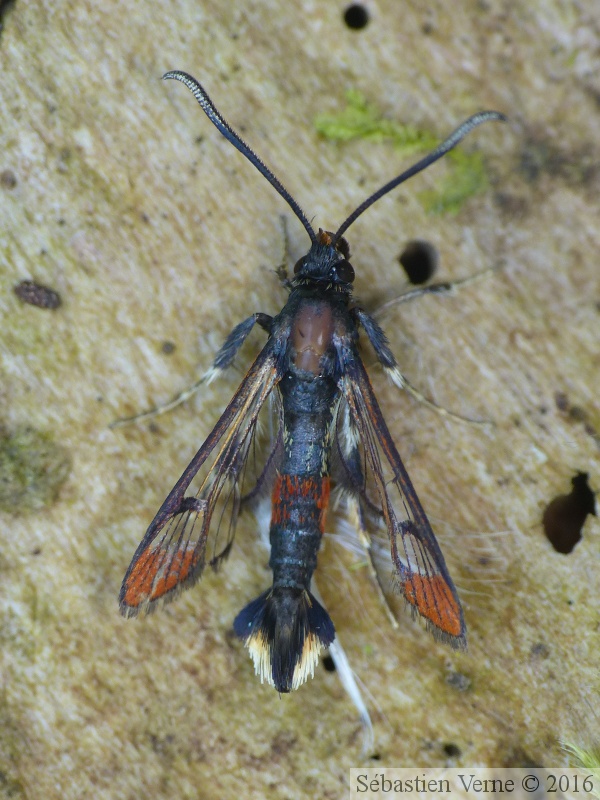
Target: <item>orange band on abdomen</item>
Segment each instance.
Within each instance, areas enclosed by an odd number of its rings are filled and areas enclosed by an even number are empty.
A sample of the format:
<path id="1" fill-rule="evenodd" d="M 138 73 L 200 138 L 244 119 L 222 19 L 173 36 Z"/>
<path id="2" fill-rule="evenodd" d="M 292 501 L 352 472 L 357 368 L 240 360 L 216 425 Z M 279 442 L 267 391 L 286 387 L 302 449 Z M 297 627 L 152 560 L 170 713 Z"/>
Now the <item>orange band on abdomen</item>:
<path id="1" fill-rule="evenodd" d="M 323 534 L 330 493 L 330 480 L 329 476 L 320 477 L 316 476 L 306 476 L 279 474 L 276 479 L 272 495 L 272 515 L 271 524 L 285 526 L 290 522 L 292 509 L 302 506 L 305 510 L 309 500 L 317 513 L 319 530 Z"/>

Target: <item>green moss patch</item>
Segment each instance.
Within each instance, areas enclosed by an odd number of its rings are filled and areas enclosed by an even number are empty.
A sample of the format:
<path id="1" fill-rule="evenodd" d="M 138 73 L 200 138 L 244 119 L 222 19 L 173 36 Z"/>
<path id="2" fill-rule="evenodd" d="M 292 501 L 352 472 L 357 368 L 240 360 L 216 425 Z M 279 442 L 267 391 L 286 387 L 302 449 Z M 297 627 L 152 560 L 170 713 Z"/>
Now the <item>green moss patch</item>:
<path id="1" fill-rule="evenodd" d="M 70 473 L 71 461 L 65 448 L 54 442 L 50 435 L 29 427 L 22 427 L 11 433 L 0 428 L 0 508 L 4 511 L 17 514 L 39 511 L 53 504 L 57 498 L 60 489 Z"/>
<path id="2" fill-rule="evenodd" d="M 424 153 L 435 148 L 440 140 L 430 132 L 384 118 L 379 110 L 358 91 L 351 90 L 346 93 L 346 106 L 339 114 L 317 116 L 314 121 L 315 129 L 327 139 L 343 142 L 360 139 L 378 143 L 390 142 L 406 156 L 416 153 Z M 458 148 L 448 153 L 449 173 L 438 189 L 419 192 L 418 197 L 426 211 L 433 214 L 457 213 L 470 197 L 484 190 L 489 185 L 483 157 L 480 152 L 466 153 Z"/>

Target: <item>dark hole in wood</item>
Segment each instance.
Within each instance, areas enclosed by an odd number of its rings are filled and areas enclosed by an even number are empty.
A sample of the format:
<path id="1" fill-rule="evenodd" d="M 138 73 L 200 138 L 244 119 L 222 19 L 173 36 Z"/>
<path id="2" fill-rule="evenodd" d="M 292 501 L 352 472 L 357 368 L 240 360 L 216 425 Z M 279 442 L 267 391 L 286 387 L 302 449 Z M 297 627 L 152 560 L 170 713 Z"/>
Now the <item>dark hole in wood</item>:
<path id="1" fill-rule="evenodd" d="M 458 758 L 461 754 L 461 749 L 456 744 L 452 743 L 446 743 L 443 747 L 444 752 L 446 756 L 453 758 Z"/>
<path id="2" fill-rule="evenodd" d="M 427 241 L 419 240 L 413 240 L 408 243 L 398 259 L 405 271 L 410 282 L 415 285 L 420 285 L 426 283 L 433 275 L 437 268 L 439 258 L 436 248 Z"/>
<path id="3" fill-rule="evenodd" d="M 588 474 L 580 472 L 572 480 L 572 491 L 568 494 L 558 496 L 551 501 L 546 508 L 543 515 L 543 526 L 546 535 L 556 551 L 563 554 L 570 554 L 582 537 L 582 529 L 588 514 L 596 515 L 595 495 L 588 484 Z"/>
<path id="4" fill-rule="evenodd" d="M 360 30 L 366 27 L 369 21 L 369 14 L 366 8 L 362 4 L 356 3 L 348 6 L 344 13 L 344 22 L 351 30 Z"/>
<path id="5" fill-rule="evenodd" d="M 336 668 L 335 663 L 333 659 L 330 655 L 325 655 L 322 660 L 323 666 L 327 672 L 335 672 Z"/>

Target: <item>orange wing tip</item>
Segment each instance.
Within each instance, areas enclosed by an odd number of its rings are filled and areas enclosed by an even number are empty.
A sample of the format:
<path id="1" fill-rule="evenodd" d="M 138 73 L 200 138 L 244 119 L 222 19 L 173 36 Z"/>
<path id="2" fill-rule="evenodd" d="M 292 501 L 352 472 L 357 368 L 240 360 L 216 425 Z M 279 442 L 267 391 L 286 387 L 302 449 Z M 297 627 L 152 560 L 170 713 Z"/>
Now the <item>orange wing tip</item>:
<path id="1" fill-rule="evenodd" d="M 194 547 L 184 546 L 172 553 L 164 548 L 148 549 L 142 552 L 135 562 L 125 580 L 121 591 L 120 602 L 121 611 L 127 618 L 141 613 L 147 613 L 155 602 L 176 590 L 196 576 L 199 559 Z"/>
<path id="2" fill-rule="evenodd" d="M 415 573 L 404 582 L 403 588 L 406 599 L 418 612 L 441 632 L 451 637 L 464 638 L 464 626 L 460 605 L 447 582 L 442 575 L 430 576 L 425 576 Z"/>

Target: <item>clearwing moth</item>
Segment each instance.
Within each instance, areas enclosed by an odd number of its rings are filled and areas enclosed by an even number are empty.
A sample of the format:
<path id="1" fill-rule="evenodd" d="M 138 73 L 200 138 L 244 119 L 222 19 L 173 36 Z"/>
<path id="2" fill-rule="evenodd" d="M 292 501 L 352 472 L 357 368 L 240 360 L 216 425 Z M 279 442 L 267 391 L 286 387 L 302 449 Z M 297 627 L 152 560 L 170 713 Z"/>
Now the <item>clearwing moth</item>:
<path id="1" fill-rule="evenodd" d="M 278 430 L 272 450 L 250 495 L 271 493 L 270 531 L 272 586 L 243 608 L 234 621 L 234 630 L 249 649 L 257 674 L 281 693 L 296 689 L 314 673 L 321 649 L 332 644 L 336 631 L 328 613 L 311 592 L 311 578 L 316 567 L 333 478 L 364 514 L 375 514 L 387 527 L 396 582 L 407 603 L 425 619 L 431 630 L 456 647 L 465 646 L 466 632 L 461 605 L 438 543 L 392 439 L 358 351 L 359 329 L 363 329 L 381 365 L 398 382 L 401 375 L 383 330 L 372 316 L 351 300 L 355 274 L 344 234 L 353 222 L 378 199 L 443 156 L 482 122 L 505 119 L 501 113 L 486 110 L 469 118 L 435 149 L 363 201 L 334 233 L 320 229 L 316 233 L 300 207 L 275 176 L 223 118 L 199 83 L 185 72 L 169 71 L 163 78 L 179 80 L 189 88 L 214 126 L 249 160 L 285 200 L 308 233 L 311 248 L 295 265 L 287 302 L 277 316 L 255 313 L 233 328 L 213 362 L 211 376 L 229 366 L 256 323 L 269 337 L 215 426 L 165 500 L 140 543 L 123 580 L 119 598 L 121 612 L 127 617 L 151 610 L 161 601 L 171 599 L 198 580 L 207 564 L 216 569 L 231 550 L 237 515 L 244 500 L 242 482 L 261 408 L 270 395 L 276 400 Z"/>

